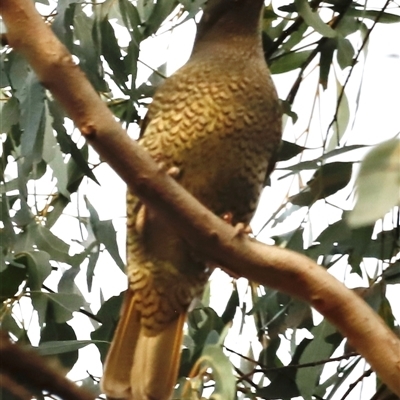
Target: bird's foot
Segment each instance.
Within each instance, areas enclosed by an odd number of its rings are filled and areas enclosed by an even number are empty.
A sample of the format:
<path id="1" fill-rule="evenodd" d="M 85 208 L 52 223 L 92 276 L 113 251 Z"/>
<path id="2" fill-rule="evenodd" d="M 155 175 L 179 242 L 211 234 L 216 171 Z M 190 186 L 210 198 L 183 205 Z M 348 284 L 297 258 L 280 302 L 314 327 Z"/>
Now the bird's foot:
<path id="1" fill-rule="evenodd" d="M 167 168 L 167 167 L 164 162 L 160 161 L 162 162 L 158 162 L 158 167 L 161 171 L 165 171 L 168 175 L 175 179 L 177 179 L 179 176 L 181 172 L 181 171 L 178 166 L 174 166 Z"/>
<path id="2" fill-rule="evenodd" d="M 144 227 L 146 219 L 147 210 L 145 205 L 143 204 L 142 204 L 139 209 L 137 213 L 135 224 L 136 231 L 140 234 L 144 233 L 143 232 Z"/>
<path id="3" fill-rule="evenodd" d="M 252 234 L 252 230 L 250 226 L 250 225 L 240 222 L 235 224 L 233 222 L 233 213 L 229 212 L 226 213 L 222 215 L 222 219 L 229 224 L 234 226 L 235 230 L 236 230 L 237 234 Z"/>
<path id="4" fill-rule="evenodd" d="M 172 166 L 174 167 L 170 167 L 167 171 L 167 174 L 173 178 L 175 179 L 178 178 L 181 172 L 181 170 L 176 166 Z"/>

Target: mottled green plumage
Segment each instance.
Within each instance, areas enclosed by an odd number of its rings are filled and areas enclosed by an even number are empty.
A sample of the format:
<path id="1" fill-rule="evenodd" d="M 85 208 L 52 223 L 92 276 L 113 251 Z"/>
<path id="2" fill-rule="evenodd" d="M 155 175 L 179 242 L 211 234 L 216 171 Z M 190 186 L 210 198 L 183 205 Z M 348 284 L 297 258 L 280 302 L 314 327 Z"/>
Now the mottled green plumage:
<path id="1" fill-rule="evenodd" d="M 230 213 L 233 223 L 248 223 L 253 215 L 266 174 L 272 170 L 281 135 L 281 116 L 279 102 L 263 56 L 259 26 L 263 0 L 210 0 L 198 29 L 194 50 L 188 63 L 172 76 L 157 90 L 146 117 L 140 142 L 154 158 L 168 169 L 178 167 L 177 180 L 202 203 L 218 215 Z M 188 307 L 195 296 L 200 295 L 208 278 L 204 262 L 195 257 L 183 238 L 176 234 L 173 227 L 157 216 L 157 211 L 146 209 L 134 195 L 128 194 L 127 272 L 130 284 L 121 319 L 106 364 L 102 387 L 112 397 L 119 398 L 164 400 L 170 397 L 178 369 L 183 326 Z"/>

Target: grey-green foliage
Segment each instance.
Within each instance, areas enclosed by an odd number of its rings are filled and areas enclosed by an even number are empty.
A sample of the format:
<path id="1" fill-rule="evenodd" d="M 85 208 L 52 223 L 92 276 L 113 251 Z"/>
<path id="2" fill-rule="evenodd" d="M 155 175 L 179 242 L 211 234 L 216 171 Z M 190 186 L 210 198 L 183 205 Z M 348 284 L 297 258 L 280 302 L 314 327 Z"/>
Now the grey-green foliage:
<path id="1" fill-rule="evenodd" d="M 285 5 L 274 3 L 264 10 L 263 40 L 266 59 L 274 75 L 289 73 L 287 79 L 292 83 L 286 96 L 282 101 L 288 127 L 307 126 L 297 143 L 285 140 L 281 149 L 277 171 L 271 180 L 285 183 L 286 199 L 276 209 L 263 212 L 260 234 L 268 227 L 276 243 L 306 254 L 328 268 L 351 268 L 352 272 L 366 278 L 365 261 L 372 258 L 380 267 L 368 281 L 370 288 L 365 298 L 392 328 L 398 327 L 385 294 L 386 285 L 399 284 L 399 262 L 392 262 L 398 251 L 398 211 L 393 211 L 394 222 L 385 230 L 373 235 L 375 221 L 398 202 L 399 184 L 395 158 L 398 154 L 398 142 L 391 141 L 370 153 L 360 172 L 359 204 L 350 220 L 361 226 L 350 227 L 344 218 L 351 207 L 342 198 L 353 189 L 352 170 L 364 145 L 345 145 L 343 134 L 351 135 L 361 94 L 356 94 L 356 109 L 349 106 L 347 86 L 335 76 L 339 74 L 352 75 L 355 64 L 365 62 L 369 35 L 377 23 L 400 23 L 399 9 L 372 9 L 366 4 L 348 0 L 314 1 L 297 0 Z M 89 147 L 79 140 L 64 112 L 41 85 L 26 61 L 6 45 L 0 52 L 1 115 L 0 209 L 0 325 L 16 340 L 29 345 L 32 329 L 39 332 L 38 351 L 45 356 L 57 356 L 66 370 L 71 369 L 78 359 L 78 350 L 92 342 L 98 346 L 102 362 L 118 318 L 121 295 L 104 301 L 100 281 L 95 292 L 102 306 L 96 314 L 75 281 L 80 270 L 86 271 L 85 293 L 93 291 L 96 269 L 105 249 L 117 266 L 123 269 L 122 250 L 118 248 L 113 220 L 102 220 L 88 197 L 77 206 L 77 193 L 81 193 L 87 180 L 97 182 L 96 165 L 90 161 Z M 206 290 L 203 303 L 190 314 L 188 332 L 182 357 L 180 375 L 186 377 L 198 358 L 214 369 L 215 388 L 214 397 L 232 398 L 233 370 L 219 347 L 234 316 L 251 317 L 258 336 L 244 339 L 261 342 L 263 350 L 254 362 L 246 358 L 240 364 L 250 371 L 243 377 L 238 369 L 236 382 L 239 398 L 291 398 L 295 396 L 333 398 L 360 359 L 354 356 L 335 364 L 327 381 L 322 385 L 321 374 L 329 357 L 337 350 L 343 339 L 325 320 L 315 326 L 308 306 L 280 293 L 251 285 L 252 306 L 243 306 L 243 294 L 232 285 L 232 294 L 221 315 L 208 307 L 210 291 Z M 48 2 L 55 10 L 46 16 L 54 32 L 74 56 L 92 84 L 125 126 L 138 123 L 142 110 L 163 78 L 156 66 L 147 81 L 137 83 L 141 43 L 166 29 L 163 23 L 182 24 L 196 16 L 206 1 L 200 0 L 165 0 L 149 1 L 109 0 L 94 4 L 77 0 L 59 1 Z M 308 84 L 305 77 L 312 70 L 317 71 L 317 95 L 329 94 L 328 121 L 323 118 L 318 130 L 312 124 L 317 112 L 311 103 L 305 106 L 308 116 L 300 115 L 296 103 L 300 89 Z M 280 335 L 290 328 L 293 336 L 302 328 L 315 336 L 314 342 L 307 338 L 289 343 L 291 362 L 283 363 L 276 352 L 285 339 Z M 78 311 L 93 324 L 92 340 L 79 340 L 70 323 Z M 71 205 L 78 210 L 72 217 L 77 230 L 55 230 Z M 315 218 L 315 212 L 330 212 L 335 207 L 337 216 L 329 224 L 321 225 Z M 38 316 L 37 322 L 30 322 L 33 314 L 18 315 L 18 305 L 30 303 Z M 87 377 L 82 383 L 95 392 L 99 390 L 96 382 Z M 315 135 L 323 139 L 316 149 Z M 317 363 L 307 369 L 300 366 L 308 363 Z M 120 45 L 121 31 L 127 43 Z M 284 230 L 274 229 L 287 225 L 291 228 Z M 315 225 L 319 234 L 311 234 Z"/>

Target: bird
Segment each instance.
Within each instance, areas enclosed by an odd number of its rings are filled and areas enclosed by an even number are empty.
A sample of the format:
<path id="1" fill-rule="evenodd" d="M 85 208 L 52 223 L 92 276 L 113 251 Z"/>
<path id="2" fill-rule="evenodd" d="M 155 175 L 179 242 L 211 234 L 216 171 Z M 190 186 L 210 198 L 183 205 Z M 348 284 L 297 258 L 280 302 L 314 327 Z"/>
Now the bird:
<path id="1" fill-rule="evenodd" d="M 263 183 L 273 169 L 281 139 L 281 105 L 264 56 L 261 37 L 261 16 L 265 0 L 209 0 L 206 4 L 199 22 L 191 55 L 187 63 L 163 82 L 157 89 L 143 122 L 139 142 L 161 166 L 200 202 L 218 216 L 229 216 L 229 223 L 248 225 L 256 208 Z M 171 397 L 178 373 L 185 321 L 191 301 L 202 294 L 210 273 L 207 262 L 195 254 L 182 236 L 175 232 L 174 227 L 158 215 L 157 210 L 148 208 L 131 192 L 127 193 L 127 274 L 129 283 L 118 324 L 105 363 L 101 386 L 108 399 L 151 400 L 167 400 Z"/>

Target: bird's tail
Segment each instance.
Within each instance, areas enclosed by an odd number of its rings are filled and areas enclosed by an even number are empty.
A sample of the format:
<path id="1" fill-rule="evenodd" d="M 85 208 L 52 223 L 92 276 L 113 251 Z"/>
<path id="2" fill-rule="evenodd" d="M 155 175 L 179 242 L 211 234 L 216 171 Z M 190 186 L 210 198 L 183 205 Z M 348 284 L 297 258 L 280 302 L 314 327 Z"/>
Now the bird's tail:
<path id="1" fill-rule="evenodd" d="M 170 399 L 177 376 L 179 365 L 184 323 L 186 318 L 186 313 L 181 314 L 157 333 L 150 335 L 142 325 L 140 319 L 140 313 L 135 305 L 135 299 L 132 292 L 128 289 L 122 310 L 122 314 L 106 359 L 101 386 L 108 398 L 113 399 L 146 400 L 166 400 Z"/>

